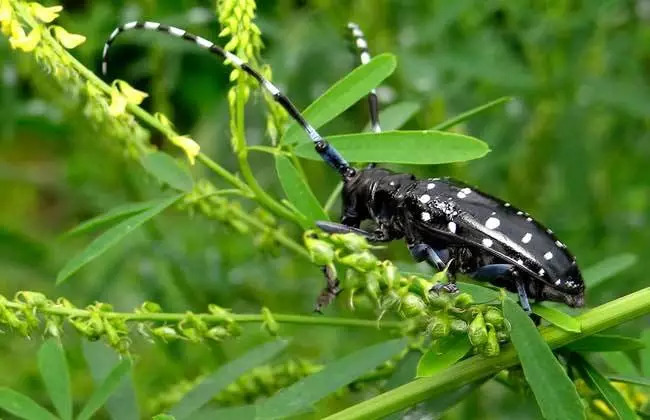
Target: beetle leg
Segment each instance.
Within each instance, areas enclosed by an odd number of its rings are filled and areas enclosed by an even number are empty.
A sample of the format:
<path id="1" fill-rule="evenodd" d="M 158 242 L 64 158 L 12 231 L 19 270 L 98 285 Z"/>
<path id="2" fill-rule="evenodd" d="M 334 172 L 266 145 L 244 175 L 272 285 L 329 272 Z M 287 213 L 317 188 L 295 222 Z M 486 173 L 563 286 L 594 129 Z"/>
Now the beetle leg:
<path id="1" fill-rule="evenodd" d="M 320 229 L 328 233 L 337 233 L 341 234 L 350 233 L 354 233 L 364 237 L 371 242 L 384 242 L 392 240 L 389 234 L 384 229 L 378 229 L 374 232 L 369 232 L 365 230 L 344 224 L 326 221 L 317 221 L 316 224 Z"/>
<path id="2" fill-rule="evenodd" d="M 328 306 L 342 291 L 340 287 L 340 283 L 336 275 L 334 267 L 330 265 L 321 266 L 326 282 L 326 287 L 322 289 L 316 301 L 314 312 L 322 314 L 322 309 Z"/>
<path id="3" fill-rule="evenodd" d="M 496 279 L 500 277 L 508 277 L 512 279 L 516 286 L 521 306 L 528 315 L 532 313 L 525 286 L 515 267 L 510 264 L 490 264 L 481 267 L 475 272 L 470 275 L 480 280 L 483 279 Z"/>
<path id="4" fill-rule="evenodd" d="M 445 270 L 445 263 L 440 255 L 448 252 L 445 250 L 435 250 L 429 245 L 422 243 L 408 245 L 408 248 L 414 259 L 418 262 L 426 261 L 430 265 L 440 271 Z M 449 293 L 454 293 L 459 291 L 453 280 L 450 277 L 448 282 L 434 285 L 431 290 L 433 292 L 438 293 L 443 290 Z"/>

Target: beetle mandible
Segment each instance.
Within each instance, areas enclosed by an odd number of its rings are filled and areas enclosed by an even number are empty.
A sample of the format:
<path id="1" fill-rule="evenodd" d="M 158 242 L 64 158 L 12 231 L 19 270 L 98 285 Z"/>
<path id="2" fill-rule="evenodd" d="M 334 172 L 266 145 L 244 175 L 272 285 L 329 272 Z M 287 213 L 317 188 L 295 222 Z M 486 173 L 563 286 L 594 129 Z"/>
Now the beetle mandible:
<path id="1" fill-rule="evenodd" d="M 119 34 L 129 30 L 140 29 L 158 31 L 189 41 L 215 54 L 256 79 L 305 131 L 313 141 L 316 151 L 326 163 L 339 172 L 344 184 L 342 199 L 343 208 L 341 223 L 317 222 L 319 228 L 331 233 L 357 233 L 372 241 L 381 243 L 403 238 L 415 261 L 424 261 L 439 270 L 449 264 L 450 282 L 435 287 L 434 293 L 440 291 L 455 292 L 454 273 L 464 273 L 519 294 L 521 306 L 530 313 L 529 298 L 560 302 L 576 308 L 583 305 L 585 286 L 575 258 L 553 233 L 524 212 L 505 202 L 451 178 L 416 179 L 412 174 L 398 173 L 371 165 L 363 169 L 354 169 L 335 148 L 330 145 L 302 115 L 288 98 L 274 85 L 240 58 L 206 39 L 181 29 L 156 22 L 130 22 L 115 29 L 107 40 L 103 50 L 102 71 L 106 76 L 108 49 Z M 366 40 L 357 24 L 348 24 L 360 53 L 362 65 L 370 59 Z M 372 90 L 368 98 L 373 132 L 380 131 L 376 93 Z M 327 289 L 334 295 L 338 293 L 338 281 L 330 276 Z M 374 221 L 375 228 L 372 232 L 360 228 L 361 221 Z"/>

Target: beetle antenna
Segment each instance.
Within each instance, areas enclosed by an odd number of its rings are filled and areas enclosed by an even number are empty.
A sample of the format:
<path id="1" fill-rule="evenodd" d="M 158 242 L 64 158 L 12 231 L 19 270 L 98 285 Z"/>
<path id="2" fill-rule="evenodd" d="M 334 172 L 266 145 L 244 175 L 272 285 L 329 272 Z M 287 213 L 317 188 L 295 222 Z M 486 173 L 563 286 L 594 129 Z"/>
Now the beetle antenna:
<path id="1" fill-rule="evenodd" d="M 367 63 L 372 59 L 368 49 L 368 44 L 364 34 L 359 25 L 353 22 L 349 22 L 347 26 L 351 33 L 354 45 L 359 55 L 360 61 L 362 65 Z M 371 128 L 373 132 L 378 133 L 382 131 L 380 126 L 378 110 L 379 107 L 377 94 L 375 88 L 373 88 L 368 95 L 368 100 L 369 112 L 371 124 Z M 370 163 L 367 168 L 372 168 L 376 166 L 376 163 Z"/>
<path id="2" fill-rule="evenodd" d="M 120 33 L 135 29 L 156 31 L 189 41 L 210 52 L 220 57 L 228 63 L 253 77 L 270 94 L 277 103 L 281 105 L 309 136 L 314 143 L 316 151 L 324 161 L 337 170 L 345 180 L 350 179 L 356 172 L 340 154 L 336 149 L 329 144 L 303 116 L 289 99 L 273 84 L 240 58 L 205 38 L 195 35 L 177 27 L 165 25 L 157 22 L 143 21 L 134 21 L 115 28 L 105 43 L 102 56 L 102 73 L 106 77 L 108 64 L 107 55 L 110 47 Z"/>

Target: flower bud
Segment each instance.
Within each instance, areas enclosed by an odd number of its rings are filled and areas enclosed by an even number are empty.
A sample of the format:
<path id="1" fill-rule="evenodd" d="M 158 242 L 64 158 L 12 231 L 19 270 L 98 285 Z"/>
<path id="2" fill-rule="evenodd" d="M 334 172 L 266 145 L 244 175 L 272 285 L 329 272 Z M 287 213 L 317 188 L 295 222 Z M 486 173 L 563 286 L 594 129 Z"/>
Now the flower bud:
<path id="1" fill-rule="evenodd" d="M 261 313 L 262 311 L 263 322 L 262 326 L 266 329 L 269 334 L 273 336 L 277 336 L 279 330 L 279 326 L 277 322 L 274 318 L 271 312 L 267 307 L 263 307 Z"/>
<path id="2" fill-rule="evenodd" d="M 500 353 L 500 349 L 494 326 L 488 329 L 487 340 L 482 350 L 483 354 L 488 357 L 492 357 L 496 356 Z"/>
<path id="3" fill-rule="evenodd" d="M 347 269 L 345 275 L 342 286 L 343 289 L 354 289 L 359 287 L 364 283 L 363 275 L 357 271 L 353 269 Z"/>
<path id="4" fill-rule="evenodd" d="M 216 326 L 211 328 L 207 331 L 205 335 L 206 337 L 216 341 L 221 341 L 226 338 L 230 336 L 230 335 L 227 329 L 222 326 Z"/>
<path id="5" fill-rule="evenodd" d="M 482 313 L 478 312 L 478 313 L 469 325 L 468 332 L 469 339 L 472 345 L 476 347 L 480 346 L 486 343 L 488 338 L 488 334 Z"/>
<path id="6" fill-rule="evenodd" d="M 454 306 L 460 309 L 466 309 L 474 303 L 474 301 L 471 295 L 467 293 L 461 293 L 454 297 Z"/>
<path id="7" fill-rule="evenodd" d="M 371 272 L 372 273 L 367 273 L 366 277 L 365 286 L 366 293 L 377 305 L 380 302 L 379 297 L 381 291 L 377 276 L 375 273 Z"/>
<path id="8" fill-rule="evenodd" d="M 430 301 L 430 292 L 434 284 L 423 278 L 416 276 L 410 276 L 408 283 L 412 285 L 421 296 L 424 296 L 428 303 Z"/>
<path id="9" fill-rule="evenodd" d="M 358 234 L 352 233 L 347 233 L 343 234 L 332 234 L 330 237 L 332 241 L 337 245 L 343 246 L 350 251 L 355 253 L 363 251 L 369 249 L 369 245 L 366 239 Z"/>
<path id="10" fill-rule="evenodd" d="M 396 266 L 389 261 L 385 261 L 381 264 L 382 270 L 382 277 L 386 284 L 388 289 L 391 289 L 396 286 L 399 279 L 399 271 Z"/>
<path id="11" fill-rule="evenodd" d="M 151 331 L 153 335 L 162 339 L 165 341 L 169 341 L 183 338 L 175 329 L 169 326 L 162 326 L 152 329 Z"/>
<path id="12" fill-rule="evenodd" d="M 21 301 L 29 305 L 38 306 L 43 304 L 47 302 L 47 299 L 45 295 L 41 293 L 28 291 L 21 291 L 16 294 L 16 300 Z"/>
<path id="13" fill-rule="evenodd" d="M 432 339 L 440 338 L 449 335 L 450 329 L 450 323 L 448 318 L 445 314 L 445 316 L 434 316 L 429 323 L 427 327 L 427 331 L 431 336 Z"/>
<path id="14" fill-rule="evenodd" d="M 371 253 L 367 251 L 363 251 L 363 252 L 351 254 L 341 258 L 339 260 L 341 263 L 355 268 L 361 271 L 369 271 L 377 266 L 377 258 Z"/>
<path id="15" fill-rule="evenodd" d="M 439 294 L 432 294 L 428 293 L 428 297 L 429 303 L 433 308 L 445 309 L 449 306 L 450 302 L 450 295 L 445 293 Z"/>
<path id="16" fill-rule="evenodd" d="M 326 265 L 332 263 L 334 259 L 334 250 L 331 244 L 321 240 L 316 239 L 306 236 L 304 240 L 306 248 L 308 249 L 311 258 L 314 263 L 318 265 Z"/>
<path id="17" fill-rule="evenodd" d="M 412 317 L 420 315 L 424 313 L 426 309 L 426 305 L 424 301 L 419 296 L 412 293 L 408 293 L 401 299 L 401 310 L 405 317 Z"/>
<path id="18" fill-rule="evenodd" d="M 450 326 L 452 332 L 459 333 L 466 333 L 468 330 L 468 325 L 464 320 L 455 318 L 451 321 Z"/>
<path id="19" fill-rule="evenodd" d="M 499 329 L 504 326 L 504 318 L 502 312 L 498 309 L 494 307 L 488 307 L 484 314 L 485 321 Z"/>
<path id="20" fill-rule="evenodd" d="M 147 301 L 146 301 L 139 307 L 139 312 L 146 313 L 159 313 L 163 312 L 161 307 L 158 303 Z"/>

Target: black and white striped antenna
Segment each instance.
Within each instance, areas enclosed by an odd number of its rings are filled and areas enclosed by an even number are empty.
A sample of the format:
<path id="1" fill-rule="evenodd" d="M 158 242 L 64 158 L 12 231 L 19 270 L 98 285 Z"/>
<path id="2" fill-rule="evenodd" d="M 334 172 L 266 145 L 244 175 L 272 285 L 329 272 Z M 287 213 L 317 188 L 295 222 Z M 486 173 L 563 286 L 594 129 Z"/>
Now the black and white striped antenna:
<path id="1" fill-rule="evenodd" d="M 367 63 L 372 59 L 368 49 L 368 45 L 363 32 L 358 24 L 351 22 L 349 22 L 347 26 L 350 31 L 353 38 L 353 42 L 359 53 L 360 61 L 362 65 Z M 377 133 L 382 131 L 379 121 L 378 108 L 378 99 L 376 90 L 374 87 L 370 92 L 368 96 L 369 111 L 372 131 Z"/>
<path id="2" fill-rule="evenodd" d="M 102 57 L 102 73 L 106 77 L 108 64 L 107 56 L 110 47 L 120 33 L 132 30 L 148 30 L 162 32 L 194 43 L 200 47 L 220 57 L 256 79 L 263 88 L 270 94 L 277 103 L 281 105 L 309 136 L 314 143 L 316 152 L 320 155 L 323 160 L 338 171 L 345 181 L 352 178 L 356 172 L 340 154 L 337 150 L 330 145 L 303 116 L 292 103 L 277 87 L 237 56 L 225 50 L 211 41 L 176 27 L 165 25 L 157 22 L 145 21 L 133 21 L 118 27 L 111 33 L 104 46 Z"/>

